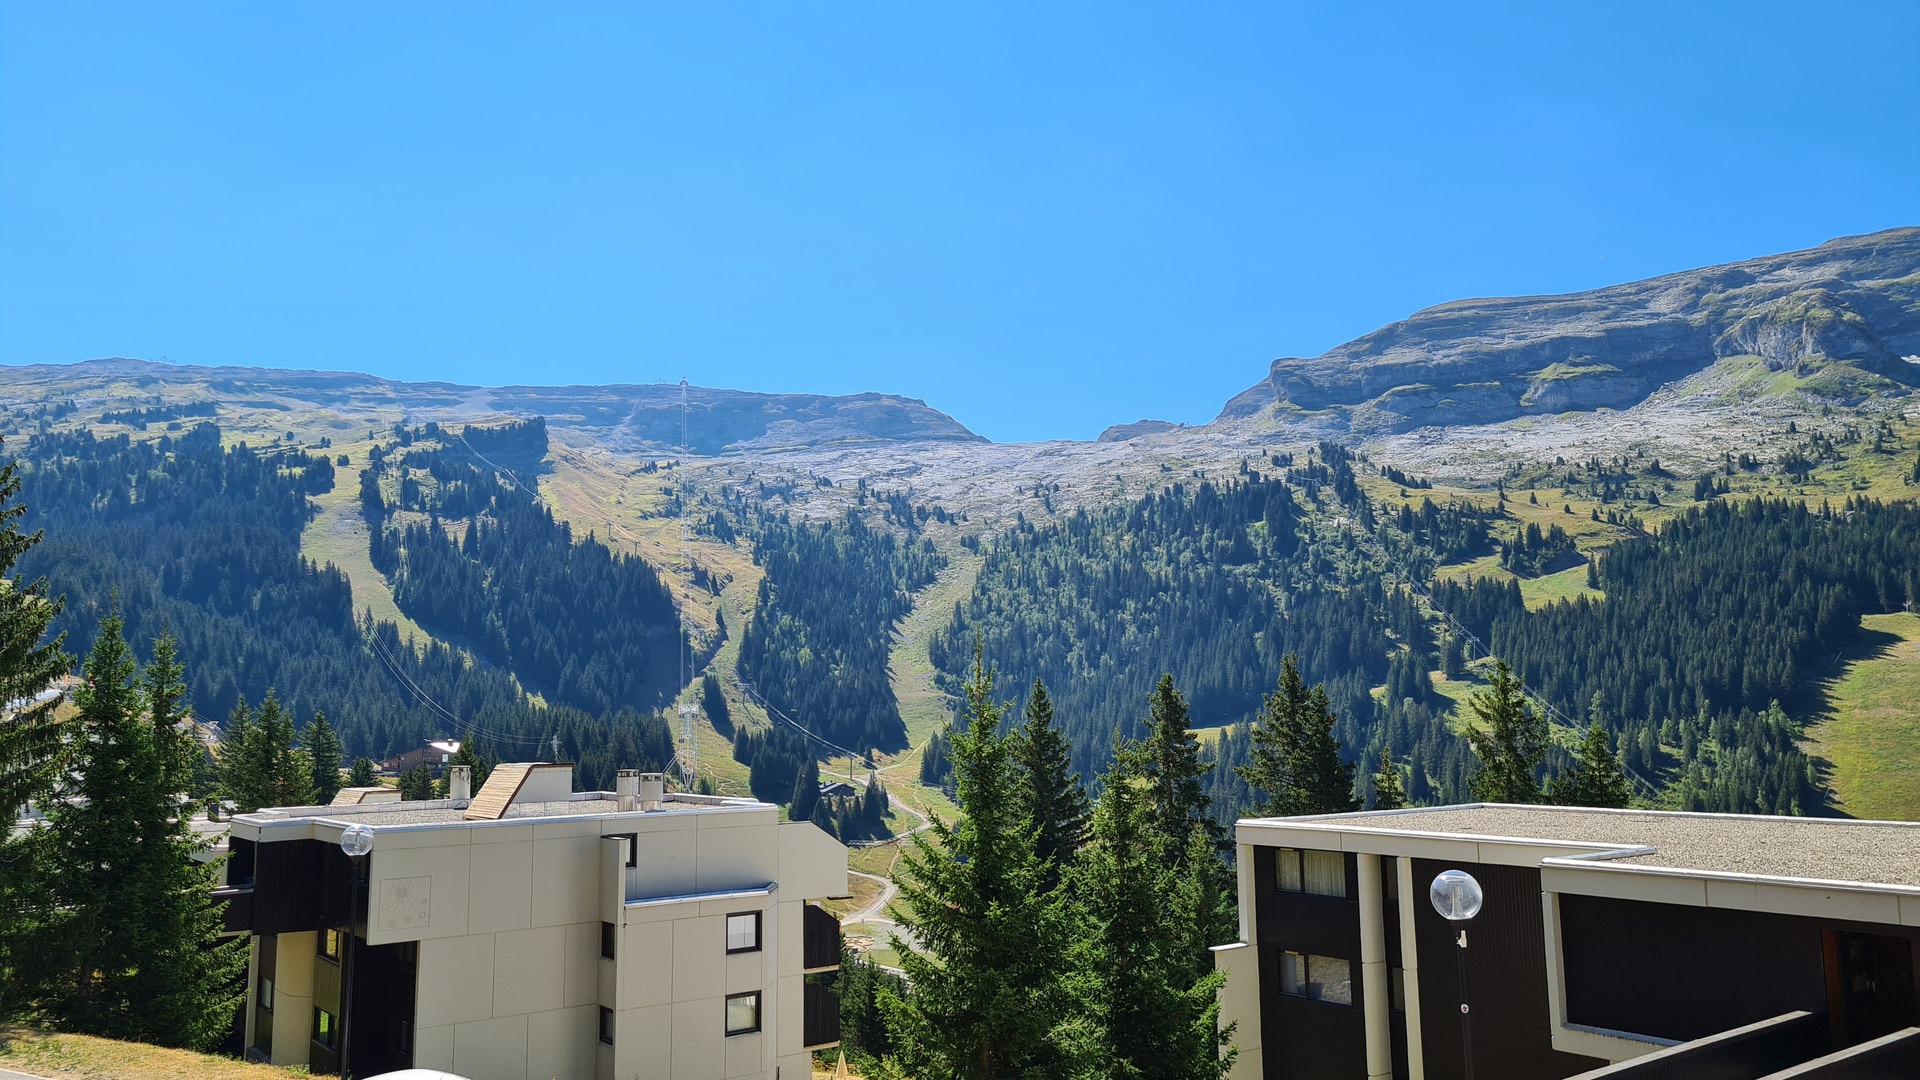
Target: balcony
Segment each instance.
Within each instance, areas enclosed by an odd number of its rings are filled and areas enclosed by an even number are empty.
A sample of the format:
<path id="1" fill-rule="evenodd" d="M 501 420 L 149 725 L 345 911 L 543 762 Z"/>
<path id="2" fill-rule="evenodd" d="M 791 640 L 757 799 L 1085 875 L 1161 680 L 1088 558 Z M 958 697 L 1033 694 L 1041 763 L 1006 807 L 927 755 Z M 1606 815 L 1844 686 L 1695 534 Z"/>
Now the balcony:
<path id="1" fill-rule="evenodd" d="M 809 973 L 837 969 L 841 963 L 842 940 L 839 922 L 825 909 L 813 904 L 806 904 L 803 909 L 803 968 Z"/>
<path id="2" fill-rule="evenodd" d="M 805 1049 L 812 1051 L 829 1048 L 840 1042 L 840 1004 L 838 995 L 833 989 L 823 984 L 809 981 L 804 986 L 803 1032 Z"/>

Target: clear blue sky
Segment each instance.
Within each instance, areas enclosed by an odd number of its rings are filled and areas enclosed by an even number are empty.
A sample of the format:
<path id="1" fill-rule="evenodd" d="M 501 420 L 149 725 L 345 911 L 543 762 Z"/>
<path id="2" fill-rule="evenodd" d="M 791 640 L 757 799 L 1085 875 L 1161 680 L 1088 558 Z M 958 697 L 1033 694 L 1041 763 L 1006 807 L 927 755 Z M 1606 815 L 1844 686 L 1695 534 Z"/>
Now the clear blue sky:
<path id="1" fill-rule="evenodd" d="M 1834 236 L 1920 223 L 1920 4 L 1534 4 L 1506 7 L 1299 5 L 682 4 L 96 4 L 0 2 L 0 363 L 66 362 L 113 354 L 194 363 L 330 368 L 484 384 L 676 380 L 765 391 L 884 391 L 920 397 L 994 439 L 1091 438 L 1108 424 L 1150 417 L 1202 423 L 1282 355 L 1311 355 L 1422 307 L 1458 297 L 1572 290 L 1816 244 Z"/>

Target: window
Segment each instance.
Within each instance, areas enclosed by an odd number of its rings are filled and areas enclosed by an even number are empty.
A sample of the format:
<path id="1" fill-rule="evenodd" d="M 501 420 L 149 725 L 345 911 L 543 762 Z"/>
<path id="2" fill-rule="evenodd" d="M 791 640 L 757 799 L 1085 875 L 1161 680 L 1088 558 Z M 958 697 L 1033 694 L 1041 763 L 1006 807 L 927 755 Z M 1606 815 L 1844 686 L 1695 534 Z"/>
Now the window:
<path id="1" fill-rule="evenodd" d="M 756 912 L 737 914 L 731 914 L 726 917 L 726 950 L 729 954 L 756 951 L 760 948 L 760 925 L 761 913 Z"/>
<path id="2" fill-rule="evenodd" d="M 1399 967 L 1391 967 L 1389 971 L 1391 1010 L 1404 1013 L 1406 1009 L 1405 996 L 1405 971 Z"/>
<path id="3" fill-rule="evenodd" d="M 1287 952 L 1281 954 L 1281 993 L 1326 1003 L 1350 1006 L 1352 1001 L 1351 965 L 1348 960 L 1315 955 Z"/>
<path id="4" fill-rule="evenodd" d="M 1276 876 L 1275 887 L 1281 891 L 1294 892 L 1302 892 L 1302 884 L 1299 852 L 1295 849 L 1281 847 L 1276 854 Z"/>
<path id="5" fill-rule="evenodd" d="M 416 970 L 418 966 L 418 957 L 419 943 L 415 941 L 396 943 L 392 948 L 395 950 L 394 956 L 397 963 L 410 970 Z"/>
<path id="6" fill-rule="evenodd" d="M 626 833 L 624 834 L 607 834 L 605 838 L 624 840 L 626 844 L 626 860 L 624 865 L 629 868 L 637 868 L 637 833 Z"/>
<path id="7" fill-rule="evenodd" d="M 1384 899 L 1397 902 L 1399 898 L 1399 880 L 1397 858 L 1389 856 L 1380 858 L 1383 890 Z"/>
<path id="8" fill-rule="evenodd" d="M 606 922 L 601 922 L 601 956 L 605 959 L 612 960 L 616 958 L 616 929 L 614 925 Z"/>
<path id="9" fill-rule="evenodd" d="M 270 975 L 262 974 L 259 980 L 259 987 L 257 995 L 257 1001 L 260 1008 L 269 1012 L 273 1011 L 274 993 L 274 981 Z"/>
<path id="10" fill-rule="evenodd" d="M 602 1006 L 599 1010 L 599 1042 L 609 1045 L 614 1045 L 615 1015 L 612 1009 Z"/>
<path id="11" fill-rule="evenodd" d="M 727 996 L 725 1000 L 725 1034 L 730 1036 L 760 1031 L 759 1013 L 761 996 L 759 992 Z"/>
<path id="12" fill-rule="evenodd" d="M 1304 891 L 1309 894 L 1332 897 L 1343 897 L 1347 896 L 1346 879 L 1346 861 L 1344 855 L 1338 852 L 1316 851 L 1304 851 L 1302 856 Z"/>
<path id="13" fill-rule="evenodd" d="M 330 928 L 324 928 L 317 934 L 317 956 L 337 963 L 340 958 L 340 942 L 341 936 L 338 930 Z"/>
<path id="14" fill-rule="evenodd" d="M 1304 851 L 1288 848 L 1281 848 L 1276 851 L 1275 886 L 1277 890 L 1340 898 L 1347 897 L 1346 860 L 1342 853 L 1330 851 Z"/>
<path id="15" fill-rule="evenodd" d="M 324 1047 L 331 1049 L 335 1047 L 338 1033 L 337 1020 L 330 1012 L 315 1007 L 314 1012 L 313 1041 Z"/>

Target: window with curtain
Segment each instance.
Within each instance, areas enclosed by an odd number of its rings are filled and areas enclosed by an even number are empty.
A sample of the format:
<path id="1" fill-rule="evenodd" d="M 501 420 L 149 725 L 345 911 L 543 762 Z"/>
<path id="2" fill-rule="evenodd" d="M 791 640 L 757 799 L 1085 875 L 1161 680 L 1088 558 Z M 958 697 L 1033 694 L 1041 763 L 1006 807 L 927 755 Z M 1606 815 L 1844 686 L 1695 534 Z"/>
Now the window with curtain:
<path id="1" fill-rule="evenodd" d="M 1302 853 L 1302 869 L 1303 891 L 1313 895 L 1336 897 L 1347 896 L 1346 865 L 1344 854 L 1338 852 L 1306 851 Z"/>

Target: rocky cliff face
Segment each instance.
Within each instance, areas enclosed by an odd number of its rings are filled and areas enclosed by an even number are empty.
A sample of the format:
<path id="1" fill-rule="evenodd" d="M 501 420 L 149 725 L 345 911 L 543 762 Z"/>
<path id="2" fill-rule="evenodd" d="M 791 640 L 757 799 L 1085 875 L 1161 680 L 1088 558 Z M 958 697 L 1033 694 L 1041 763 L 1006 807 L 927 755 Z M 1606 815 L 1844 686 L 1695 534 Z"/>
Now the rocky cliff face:
<path id="1" fill-rule="evenodd" d="M 479 387 L 437 382 L 403 382 L 355 373 L 180 366 L 110 358 L 69 365 L 45 365 L 0 369 L 0 403 L 75 399 L 83 410 L 107 401 L 139 404 L 135 394 L 214 401 L 221 406 L 294 413 L 318 410 L 336 416 L 465 421 L 496 414 L 546 417 L 550 428 L 578 428 L 593 442 L 623 451 L 666 451 L 678 446 L 683 438 L 680 387 L 671 384 L 547 387 L 539 386 Z M 689 386 L 684 437 L 693 453 L 704 454 L 898 442 L 986 442 L 954 419 L 916 399 L 876 393 L 840 396 L 754 393 Z"/>
<path id="2" fill-rule="evenodd" d="M 1632 406 L 1659 388 L 1733 356 L 1759 356 L 1772 368 L 1806 376 L 1833 364 L 1855 369 L 1835 384 L 1896 389 L 1920 384 L 1920 365 L 1902 358 L 1920 354 L 1920 227 L 1834 240 L 1817 248 L 1563 296 L 1465 300 L 1433 307 L 1315 357 L 1274 360 L 1268 377 L 1228 402 L 1219 419 L 1307 413 L 1343 420 L 1356 434 L 1380 434 L 1427 426 L 1495 423 L 1523 416 Z"/>

